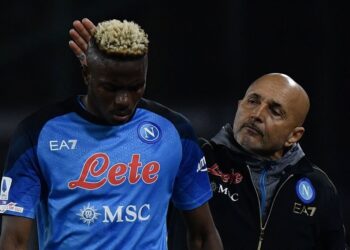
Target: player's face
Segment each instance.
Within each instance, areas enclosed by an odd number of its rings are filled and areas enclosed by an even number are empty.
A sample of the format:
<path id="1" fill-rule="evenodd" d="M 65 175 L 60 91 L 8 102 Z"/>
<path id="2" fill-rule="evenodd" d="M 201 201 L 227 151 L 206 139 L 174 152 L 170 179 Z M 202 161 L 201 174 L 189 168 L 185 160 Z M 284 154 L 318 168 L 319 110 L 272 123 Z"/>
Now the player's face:
<path id="1" fill-rule="evenodd" d="M 251 86 L 244 97 L 239 103 L 233 126 L 234 137 L 239 144 L 248 151 L 259 155 L 273 159 L 279 158 L 282 154 L 288 139 L 296 126 L 295 118 L 293 113 L 298 111 L 294 109 L 290 91 L 279 85 L 272 83 L 261 82 Z"/>
<path id="2" fill-rule="evenodd" d="M 88 98 L 87 104 L 89 111 L 110 123 L 111 124 L 119 124 L 124 123 L 131 119 L 137 104 L 142 97 L 144 93 L 146 85 L 147 57 L 135 60 L 119 61 L 108 59 L 102 59 L 89 66 L 86 78 L 88 86 Z"/>

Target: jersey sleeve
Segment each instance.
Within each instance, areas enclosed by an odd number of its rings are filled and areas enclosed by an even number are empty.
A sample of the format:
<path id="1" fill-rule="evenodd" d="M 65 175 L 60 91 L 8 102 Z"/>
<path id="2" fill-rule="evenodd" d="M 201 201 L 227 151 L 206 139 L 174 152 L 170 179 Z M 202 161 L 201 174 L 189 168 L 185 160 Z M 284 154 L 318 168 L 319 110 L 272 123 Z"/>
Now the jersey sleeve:
<path id="1" fill-rule="evenodd" d="M 0 199 L 0 214 L 5 214 L 33 218 L 35 217 L 35 208 L 40 199 L 41 187 L 41 183 L 38 171 L 38 165 L 36 155 L 36 146 L 34 140 L 22 124 L 17 129 L 11 141 L 5 165 L 5 169 L 1 180 Z"/>
<path id="2" fill-rule="evenodd" d="M 207 172 L 207 168 L 205 159 L 203 153 L 200 148 L 192 128 L 188 124 L 186 137 L 181 139 L 182 147 L 182 158 L 180 167 L 175 182 L 173 195 L 172 199 L 175 207 L 181 210 L 192 210 L 202 205 L 212 197 L 212 193 Z"/>

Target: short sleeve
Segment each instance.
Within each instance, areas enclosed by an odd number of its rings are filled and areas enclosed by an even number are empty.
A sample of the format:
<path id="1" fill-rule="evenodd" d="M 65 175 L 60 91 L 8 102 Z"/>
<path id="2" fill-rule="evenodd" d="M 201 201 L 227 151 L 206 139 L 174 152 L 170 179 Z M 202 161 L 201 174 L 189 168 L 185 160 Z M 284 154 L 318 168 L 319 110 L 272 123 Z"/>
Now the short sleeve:
<path id="1" fill-rule="evenodd" d="M 212 192 L 210 186 L 207 170 L 207 165 L 203 154 L 193 134 L 190 138 L 181 139 L 182 147 L 182 158 L 180 167 L 175 182 L 173 196 L 173 202 L 176 207 L 181 210 L 191 210 L 196 208 L 202 205 L 209 200 L 212 196 Z"/>
<path id="2" fill-rule="evenodd" d="M 21 124 L 17 129 L 11 141 L 5 165 L 5 169 L 1 180 L 0 199 L 0 214 L 6 214 L 31 218 L 35 218 L 35 208 L 39 201 L 41 189 L 40 179 L 38 173 L 38 166 L 36 158 L 35 149 L 36 149 L 35 144 L 29 133 L 28 134 Z"/>

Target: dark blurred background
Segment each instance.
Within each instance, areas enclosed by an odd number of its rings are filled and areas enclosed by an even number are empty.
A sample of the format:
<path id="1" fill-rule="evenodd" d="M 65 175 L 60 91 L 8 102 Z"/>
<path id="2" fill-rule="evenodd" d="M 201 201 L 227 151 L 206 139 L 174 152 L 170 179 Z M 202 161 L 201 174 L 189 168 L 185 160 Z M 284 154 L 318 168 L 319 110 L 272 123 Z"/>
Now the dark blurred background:
<path id="1" fill-rule="evenodd" d="M 113 18 L 132 20 L 140 24 L 150 37 L 150 60 L 146 96 L 185 114 L 191 121 L 199 136 L 212 137 L 225 122 L 232 122 L 238 99 L 242 97 L 247 86 L 256 78 L 269 72 L 280 72 L 288 74 L 305 88 L 311 99 L 311 111 L 306 123 L 306 133 L 302 141 L 302 146 L 312 160 L 326 171 L 337 187 L 342 200 L 347 229 L 350 230 L 350 168 L 348 160 L 350 135 L 349 88 L 350 73 L 349 66 L 350 46 L 349 12 L 345 1 L 330 0 L 286 1 L 250 1 L 244 0 L 204 1 L 143 1 L 139 0 L 97 1 L 77 0 L 73 1 L 51 0 L 23 1 L 2 1 L 0 52 L 1 83 L 0 88 L 0 161 L 2 167 L 5 158 L 9 139 L 15 127 L 20 120 L 41 106 L 85 91 L 78 61 L 68 47 L 69 33 L 73 20 L 88 17 L 95 22 Z"/>

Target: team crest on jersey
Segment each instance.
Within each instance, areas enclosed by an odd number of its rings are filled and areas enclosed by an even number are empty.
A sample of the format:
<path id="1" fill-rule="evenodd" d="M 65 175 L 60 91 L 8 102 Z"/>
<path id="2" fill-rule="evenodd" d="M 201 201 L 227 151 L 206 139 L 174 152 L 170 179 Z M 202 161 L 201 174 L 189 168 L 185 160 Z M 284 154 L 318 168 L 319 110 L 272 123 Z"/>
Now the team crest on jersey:
<path id="1" fill-rule="evenodd" d="M 3 175 L 1 183 L 0 200 L 8 200 L 9 192 L 11 186 L 12 180 L 12 178 L 4 176 Z"/>
<path id="2" fill-rule="evenodd" d="M 314 201 L 316 194 L 315 189 L 312 184 L 310 180 L 307 178 L 303 178 L 299 180 L 296 185 L 296 192 L 299 198 L 303 203 L 308 204 Z"/>
<path id="3" fill-rule="evenodd" d="M 149 143 L 155 143 L 160 140 L 161 136 L 161 131 L 159 127 L 155 124 L 147 121 L 142 123 L 138 126 L 138 135 L 140 139 L 144 142 Z"/>
<path id="4" fill-rule="evenodd" d="M 77 215 L 78 215 L 83 222 L 84 223 L 90 225 L 90 224 L 95 222 L 95 220 L 97 220 L 99 215 L 101 215 L 102 214 L 98 213 L 94 206 L 90 206 L 90 203 L 87 204 L 89 205 L 83 207 Z"/>

